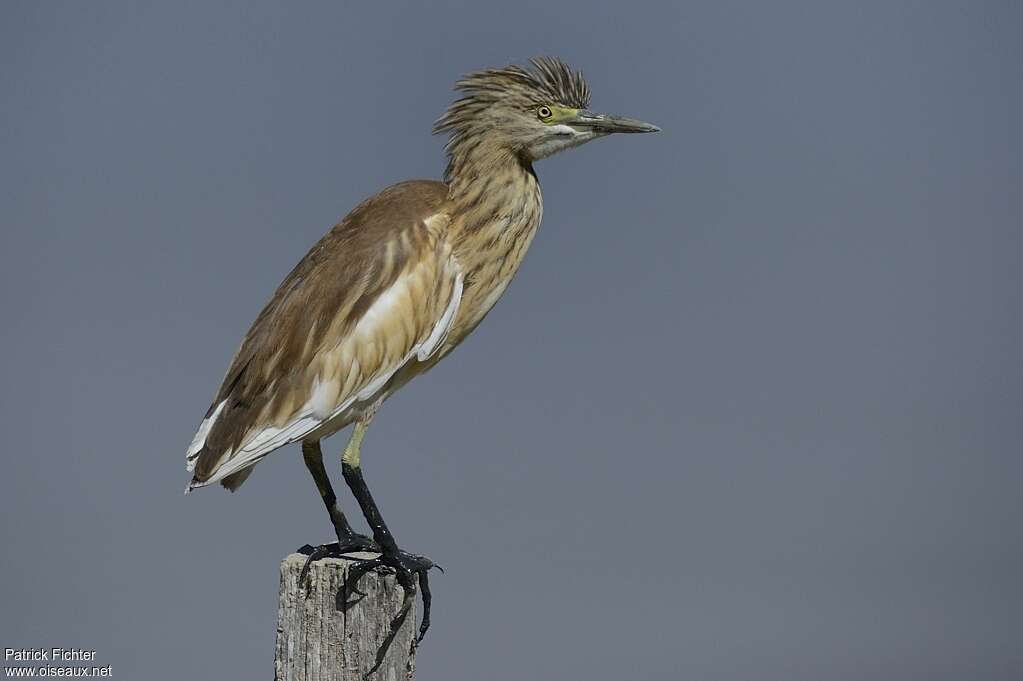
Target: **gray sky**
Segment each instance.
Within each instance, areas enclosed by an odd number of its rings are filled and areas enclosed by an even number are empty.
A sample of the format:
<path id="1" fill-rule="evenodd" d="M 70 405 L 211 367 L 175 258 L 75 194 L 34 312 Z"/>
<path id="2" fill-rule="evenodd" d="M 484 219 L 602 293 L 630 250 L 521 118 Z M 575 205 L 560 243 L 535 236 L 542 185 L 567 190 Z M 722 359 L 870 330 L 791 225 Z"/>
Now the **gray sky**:
<path id="1" fill-rule="evenodd" d="M 318 237 L 362 198 L 397 180 L 441 175 L 443 141 L 428 134 L 460 73 L 548 53 L 560 55 L 589 76 L 595 108 L 649 120 L 665 129 L 657 136 L 610 138 L 537 164 L 545 199 L 544 223 L 518 278 L 490 317 L 456 353 L 387 403 L 362 449 L 367 478 L 401 544 L 437 559 L 434 626 L 420 655 L 418 679 L 750 680 L 1013 679 L 1023 678 L 1023 541 L 1020 512 L 1023 381 L 1021 306 L 1021 18 L 1015 3 L 617 3 L 521 0 L 501 3 L 98 3 L 5 2 L 0 10 L 0 343 L 0 430 L 5 433 L 0 565 L 1 645 L 94 647 L 119 679 L 266 678 L 271 672 L 278 560 L 303 543 L 330 539 L 330 526 L 295 446 L 272 455 L 235 496 L 214 488 L 184 497 L 183 453 L 243 333 L 275 286 Z M 342 438 L 327 441 L 336 480 Z"/>

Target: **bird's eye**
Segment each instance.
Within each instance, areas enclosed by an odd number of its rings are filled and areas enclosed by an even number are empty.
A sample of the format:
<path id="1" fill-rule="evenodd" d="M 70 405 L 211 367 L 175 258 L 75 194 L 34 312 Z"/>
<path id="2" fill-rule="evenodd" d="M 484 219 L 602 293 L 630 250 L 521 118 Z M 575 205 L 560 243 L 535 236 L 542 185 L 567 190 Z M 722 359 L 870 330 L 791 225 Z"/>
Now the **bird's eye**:
<path id="1" fill-rule="evenodd" d="M 552 110 L 547 106 L 540 106 L 537 110 L 537 114 L 539 118 L 543 120 L 548 119 L 552 116 Z"/>

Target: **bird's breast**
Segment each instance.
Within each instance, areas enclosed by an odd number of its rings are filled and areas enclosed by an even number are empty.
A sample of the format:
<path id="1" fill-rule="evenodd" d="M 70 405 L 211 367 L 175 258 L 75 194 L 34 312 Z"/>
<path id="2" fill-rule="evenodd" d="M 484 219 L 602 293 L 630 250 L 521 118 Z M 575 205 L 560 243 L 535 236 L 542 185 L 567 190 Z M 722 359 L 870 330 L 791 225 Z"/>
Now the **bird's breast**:
<path id="1" fill-rule="evenodd" d="M 463 237 L 463 242 L 455 251 L 465 273 L 465 283 L 461 303 L 449 337 L 451 347 L 457 344 L 477 326 L 498 301 L 518 270 L 539 227 L 542 211 L 542 203 L 537 189 L 524 195 L 527 199 L 510 211 L 502 212 Z"/>

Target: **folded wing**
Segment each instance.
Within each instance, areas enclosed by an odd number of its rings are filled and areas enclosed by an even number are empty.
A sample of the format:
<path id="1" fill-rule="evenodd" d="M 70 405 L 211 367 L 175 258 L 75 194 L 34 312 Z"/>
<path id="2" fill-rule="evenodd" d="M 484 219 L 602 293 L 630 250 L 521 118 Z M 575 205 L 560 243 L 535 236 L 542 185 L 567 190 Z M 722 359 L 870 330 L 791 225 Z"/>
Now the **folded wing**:
<path id="1" fill-rule="evenodd" d="M 252 466 L 275 449 L 346 421 L 346 417 L 379 399 L 396 373 L 413 363 L 427 361 L 441 348 L 462 296 L 462 273 L 445 238 L 447 218 L 442 209 L 447 187 L 439 182 L 412 182 L 394 186 L 361 205 L 325 236 L 287 277 L 249 331 L 187 453 L 187 468 L 194 473 L 189 489 L 220 481 L 232 488 L 241 483 Z"/>

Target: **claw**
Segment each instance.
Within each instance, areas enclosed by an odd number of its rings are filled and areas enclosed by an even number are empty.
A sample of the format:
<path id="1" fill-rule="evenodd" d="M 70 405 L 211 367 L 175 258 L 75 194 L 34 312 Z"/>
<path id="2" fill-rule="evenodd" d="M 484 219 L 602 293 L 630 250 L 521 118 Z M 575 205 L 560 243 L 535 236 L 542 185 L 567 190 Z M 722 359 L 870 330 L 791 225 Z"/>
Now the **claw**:
<path id="1" fill-rule="evenodd" d="M 322 545 L 315 547 L 305 544 L 299 552 L 305 553 L 305 549 L 312 549 L 308 554 L 301 571 L 298 582 L 299 585 L 306 585 L 311 563 L 321 559 L 329 555 L 329 545 Z"/>
<path id="2" fill-rule="evenodd" d="M 423 614 L 416 642 L 417 645 L 422 642 L 430 625 L 430 616 L 432 601 L 432 596 L 429 585 L 428 571 L 424 570 L 419 573 L 419 583 L 422 592 L 423 610 Z"/>

